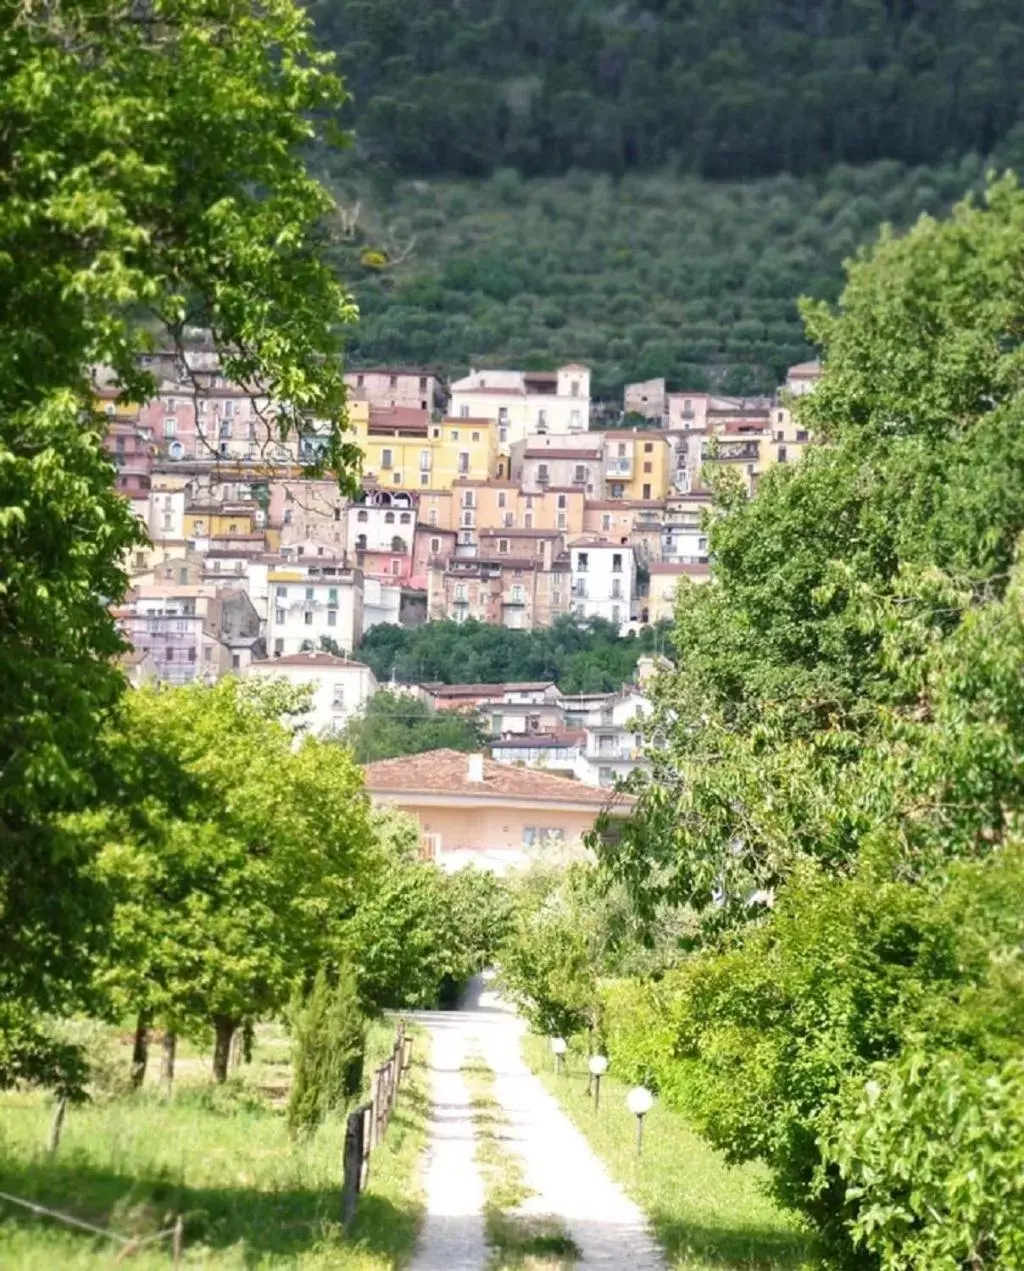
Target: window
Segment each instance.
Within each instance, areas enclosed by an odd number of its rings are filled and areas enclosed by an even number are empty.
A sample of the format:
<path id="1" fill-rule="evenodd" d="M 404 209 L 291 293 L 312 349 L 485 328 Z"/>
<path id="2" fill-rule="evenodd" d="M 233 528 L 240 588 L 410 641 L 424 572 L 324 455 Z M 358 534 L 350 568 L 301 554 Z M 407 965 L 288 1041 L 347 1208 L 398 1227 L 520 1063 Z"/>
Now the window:
<path id="1" fill-rule="evenodd" d="M 787 450 L 786 446 L 779 445 L 778 450 L 778 463 L 787 463 Z"/>
<path id="2" fill-rule="evenodd" d="M 239 669 L 241 665 L 241 659 L 240 654 L 234 653 L 231 660 L 233 669 Z"/>
<path id="3" fill-rule="evenodd" d="M 499 554 L 507 554 L 509 550 L 509 539 L 498 539 L 498 550 Z"/>
<path id="4" fill-rule="evenodd" d="M 437 536 L 430 539 L 430 550 L 431 554 L 436 555 L 440 552 L 440 540 Z"/>
<path id="5" fill-rule="evenodd" d="M 617 624 L 621 622 L 621 607 L 618 605 L 612 605 L 612 622 Z"/>
<path id="6" fill-rule="evenodd" d="M 426 472 L 430 470 L 431 466 L 431 453 L 430 449 L 420 450 L 419 459 L 419 467 L 422 472 Z"/>
<path id="7" fill-rule="evenodd" d="M 287 597 L 288 590 L 286 586 L 282 585 L 277 585 L 275 591 L 276 596 L 283 599 Z"/>
<path id="8" fill-rule="evenodd" d="M 574 397 L 579 396 L 580 388 L 580 380 L 572 380 L 570 386 L 570 395 Z"/>
<path id="9" fill-rule="evenodd" d="M 611 529 L 611 515 L 605 512 L 602 516 L 602 530 L 607 531 Z"/>
<path id="10" fill-rule="evenodd" d="M 315 595 L 315 591 L 313 587 L 307 587 L 305 591 L 305 597 L 308 602 L 314 600 Z"/>
<path id="11" fill-rule="evenodd" d="M 394 512 L 384 512 L 384 525 L 394 525 L 395 521 L 395 516 Z"/>
<path id="12" fill-rule="evenodd" d="M 337 626 L 337 621 L 338 611 L 335 609 L 329 609 L 327 615 L 327 626 Z"/>
<path id="13" fill-rule="evenodd" d="M 549 480 L 549 470 L 547 464 L 540 464 L 538 467 L 538 481 L 543 484 L 546 484 Z"/>
<path id="14" fill-rule="evenodd" d="M 383 448 L 381 454 L 381 465 L 382 469 L 387 470 L 391 469 L 393 465 L 393 451 L 389 448 Z"/>
<path id="15" fill-rule="evenodd" d="M 469 418 L 469 407 L 463 404 L 460 408 L 460 418 Z M 453 440 L 457 439 L 457 434 L 454 434 L 452 438 Z"/>
<path id="16" fill-rule="evenodd" d="M 587 477 L 587 471 L 585 465 L 576 465 L 574 469 L 574 483 L 579 484 L 585 484 Z"/>
<path id="17" fill-rule="evenodd" d="M 285 621 L 285 610 L 279 607 L 275 611 L 275 624 L 283 624 Z"/>
<path id="18" fill-rule="evenodd" d="M 587 552 L 579 552 L 577 559 L 577 570 L 581 573 L 585 573 L 588 571 L 589 557 Z"/>
<path id="19" fill-rule="evenodd" d="M 621 579 L 616 578 L 612 580 L 612 595 L 613 599 L 622 599 L 622 586 Z"/>
<path id="20" fill-rule="evenodd" d="M 419 378 L 419 389 L 421 392 L 426 391 L 428 386 L 427 381 L 427 377 L 424 376 Z"/>
<path id="21" fill-rule="evenodd" d="M 407 548 L 405 541 L 401 536 L 394 536 L 391 541 L 391 548 L 392 552 L 405 555 Z"/>
<path id="22" fill-rule="evenodd" d="M 312 612 L 307 611 L 304 615 L 304 621 L 305 625 L 310 626 L 313 624 L 313 616 Z"/>
<path id="23" fill-rule="evenodd" d="M 401 561 L 397 560 L 391 560 L 391 571 L 392 575 L 397 576 L 401 573 Z"/>
<path id="24" fill-rule="evenodd" d="M 368 512 L 364 509 L 360 509 L 357 513 L 357 521 L 363 523 L 368 522 Z"/>
<path id="25" fill-rule="evenodd" d="M 538 410 L 537 417 L 537 426 L 539 431 L 546 429 L 548 420 L 547 417 L 547 411 L 544 407 Z"/>
<path id="26" fill-rule="evenodd" d="M 643 463 L 643 470 L 644 474 L 651 474 L 653 469 L 652 466 L 652 462 L 648 461 Z"/>
<path id="27" fill-rule="evenodd" d="M 560 530 L 564 530 L 567 524 L 565 512 L 558 512 L 556 518 L 556 528 Z"/>
<path id="28" fill-rule="evenodd" d="M 470 490 L 465 490 L 462 495 L 462 506 L 465 507 L 470 508 L 474 507 L 475 502 L 474 491 Z"/>
<path id="29" fill-rule="evenodd" d="M 364 387 L 364 375 L 359 373 L 356 377 L 356 383 L 358 388 Z"/>
<path id="30" fill-rule="evenodd" d="M 642 488 L 642 498 L 645 500 L 650 500 L 652 496 L 651 493 L 651 483 L 645 483 Z"/>
<path id="31" fill-rule="evenodd" d="M 428 526 L 437 526 L 437 508 L 430 508 L 428 511 Z"/>
<path id="32" fill-rule="evenodd" d="M 570 414 L 570 429 L 574 431 L 581 429 L 581 415 L 579 410 L 572 410 Z"/>
<path id="33" fill-rule="evenodd" d="M 393 472 L 392 480 L 394 485 L 400 485 L 402 480 L 402 474 L 398 471 Z"/>
<path id="34" fill-rule="evenodd" d="M 430 476 L 428 472 L 420 472 L 420 485 L 424 487 L 429 486 Z"/>
<path id="35" fill-rule="evenodd" d="M 504 509 L 507 504 L 507 496 L 505 491 L 500 491 L 497 496 L 497 507 L 500 509 Z"/>
<path id="36" fill-rule="evenodd" d="M 499 423 L 503 424 L 507 424 L 509 420 L 509 411 L 507 407 L 499 407 L 498 418 Z"/>
<path id="37" fill-rule="evenodd" d="M 338 603 L 338 588 L 330 588 L 328 594 L 328 605 L 332 607 L 337 607 Z"/>
<path id="38" fill-rule="evenodd" d="M 622 563 L 623 559 L 621 554 L 615 553 L 612 557 L 612 573 L 622 573 Z"/>
<path id="39" fill-rule="evenodd" d="M 610 496 L 614 499 L 616 499 L 624 497 L 624 487 L 623 483 L 611 483 L 610 490 Z"/>
<path id="40" fill-rule="evenodd" d="M 543 846 L 545 843 L 560 844 L 564 841 L 564 830 L 553 827 L 541 827 L 525 826 L 523 830 L 523 847 Z"/>
<path id="41" fill-rule="evenodd" d="M 188 568 L 181 568 L 179 571 L 179 585 L 187 585 L 188 581 Z"/>
<path id="42" fill-rule="evenodd" d="M 165 660 L 168 662 L 174 662 L 175 649 L 171 646 L 167 646 L 165 649 Z"/>
<path id="43" fill-rule="evenodd" d="M 617 453 L 618 457 L 626 457 L 627 449 L 626 444 L 621 442 L 617 444 Z"/>
<path id="44" fill-rule="evenodd" d="M 505 512 L 503 519 L 504 528 L 513 528 L 515 523 L 515 516 L 513 512 Z"/>
<path id="45" fill-rule="evenodd" d="M 365 551 L 367 546 L 367 538 L 366 534 L 358 534 L 356 542 L 356 551 Z"/>
<path id="46" fill-rule="evenodd" d="M 274 644 L 274 656 L 279 657 L 283 654 L 284 646 L 284 642 L 283 638 L 276 638 Z"/>
<path id="47" fill-rule="evenodd" d="M 511 601 L 514 603 L 522 603 L 524 598 L 524 590 L 521 584 L 513 584 L 511 591 Z"/>
<path id="48" fill-rule="evenodd" d="M 393 388 L 397 388 L 398 380 L 397 375 L 391 375 L 389 378 L 389 387 Z"/>
<path id="49" fill-rule="evenodd" d="M 343 685 L 336 684 L 333 688 L 332 701 L 332 706 L 336 709 L 344 709 L 345 705 L 345 694 Z"/>
<path id="50" fill-rule="evenodd" d="M 163 432 L 165 438 L 172 438 L 176 436 L 177 426 L 177 420 L 173 417 L 164 418 Z"/>
<path id="51" fill-rule="evenodd" d="M 649 454 L 653 453 L 653 442 L 644 442 L 644 453 Z"/>
<path id="52" fill-rule="evenodd" d="M 213 561 L 213 572 L 218 573 L 221 571 L 221 566 L 222 562 L 218 559 Z"/>
<path id="53" fill-rule="evenodd" d="M 163 519 L 163 528 L 169 531 L 172 527 L 172 517 L 170 513 L 165 513 Z M 197 531 L 198 533 L 198 526 Z"/>
<path id="54" fill-rule="evenodd" d="M 467 589 L 465 583 L 456 583 L 454 590 L 454 599 L 456 603 L 467 603 Z"/>
<path id="55" fill-rule="evenodd" d="M 533 528 L 533 512 L 526 512 L 524 518 L 524 528 L 529 529 Z"/>
<path id="56" fill-rule="evenodd" d="M 409 524 L 411 520 L 411 517 L 409 513 L 405 512 L 400 514 L 399 520 L 401 524 Z"/>
<path id="57" fill-rule="evenodd" d="M 220 422 L 219 427 L 219 435 L 220 439 L 230 439 L 232 434 L 230 420 L 226 419 Z"/>
<path id="58" fill-rule="evenodd" d="M 481 438 L 480 431 L 475 431 L 471 433 L 471 441 L 474 443 L 479 443 Z"/>
<path id="59" fill-rule="evenodd" d="M 436 427 L 432 429 L 432 435 L 433 439 L 440 439 L 441 432 L 440 428 Z"/>
<path id="60" fill-rule="evenodd" d="M 341 507 L 335 507 L 333 511 L 333 517 L 335 522 L 340 522 L 341 518 Z"/>
<path id="61" fill-rule="evenodd" d="M 470 456 L 468 452 L 459 452 L 458 459 L 458 471 L 460 475 L 464 475 L 468 474 L 470 465 Z"/>

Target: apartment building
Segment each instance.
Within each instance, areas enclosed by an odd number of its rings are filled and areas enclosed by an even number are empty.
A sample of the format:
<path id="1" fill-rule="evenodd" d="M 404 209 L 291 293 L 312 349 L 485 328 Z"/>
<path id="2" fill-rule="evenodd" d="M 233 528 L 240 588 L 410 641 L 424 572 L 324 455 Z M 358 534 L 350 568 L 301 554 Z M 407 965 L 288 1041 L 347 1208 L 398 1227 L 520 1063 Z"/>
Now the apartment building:
<path id="1" fill-rule="evenodd" d="M 665 434 L 642 430 L 613 430 L 604 434 L 603 448 L 604 458 L 604 489 L 606 498 L 639 501 L 663 500 L 671 485 L 673 446 Z"/>
<path id="2" fill-rule="evenodd" d="M 511 370 L 471 369 L 468 376 L 452 383 L 450 413 L 457 418 L 488 418 L 496 424 L 497 441 L 502 454 L 509 454 L 511 447 L 532 433 L 561 435 L 586 432 L 590 425 L 590 369 L 582 365 L 568 364 L 553 372 L 528 372 Z"/>
<path id="3" fill-rule="evenodd" d="M 246 671 L 248 676 L 272 681 L 281 680 L 293 686 L 309 688 L 311 694 L 310 709 L 303 721 L 304 732 L 324 737 L 342 730 L 351 718 L 362 710 L 367 702 L 377 691 L 378 685 L 372 670 L 364 664 L 317 650 L 253 662 Z"/>
<path id="4" fill-rule="evenodd" d="M 582 438 L 532 437 L 514 446 L 511 461 L 511 475 L 526 494 L 538 494 L 550 489 L 581 492 L 588 498 L 604 498 L 604 458 L 599 434 L 589 434 Z"/>
<path id="5" fill-rule="evenodd" d="M 328 637 L 343 650 L 350 652 L 359 644 L 364 628 L 363 610 L 364 600 L 362 571 L 350 568 L 346 558 L 319 558 L 280 562 L 267 571 L 267 628 L 266 643 L 270 657 L 288 656 L 319 647 L 321 638 Z"/>
<path id="6" fill-rule="evenodd" d="M 640 766 L 646 766 L 642 728 L 643 718 L 651 712 L 650 701 L 636 688 L 631 686 L 616 694 L 609 695 L 591 715 L 585 725 L 581 759 L 576 770 L 577 777 L 586 785 L 607 788 L 628 777 Z"/>
<path id="7" fill-rule="evenodd" d="M 696 584 L 709 581 L 711 574 L 710 563 L 693 563 L 676 560 L 670 561 L 652 562 L 649 566 L 649 588 L 646 600 L 647 614 L 641 616 L 646 622 L 655 623 L 672 619 L 681 580 L 687 579 Z"/>
<path id="8" fill-rule="evenodd" d="M 428 619 L 433 620 L 449 619 L 460 623 L 471 619 L 521 630 L 532 630 L 549 626 L 559 617 L 569 612 L 570 596 L 570 570 L 567 554 L 553 560 L 549 556 L 503 557 L 496 554 L 488 557 L 455 557 L 432 566 L 428 572 Z"/>
<path id="9" fill-rule="evenodd" d="M 345 382 L 350 391 L 350 401 L 356 398 L 365 399 L 372 408 L 402 408 L 431 412 L 443 406 L 443 394 L 441 382 L 436 373 L 426 368 L 408 367 L 370 367 L 347 371 L 344 376 Z"/>
<path id="10" fill-rule="evenodd" d="M 621 628 L 634 617 L 637 586 L 635 552 L 629 544 L 612 544 L 600 539 L 584 537 L 571 546 L 572 611 L 577 617 L 585 619 L 601 618 Z"/>
<path id="11" fill-rule="evenodd" d="M 408 584 L 413 574 L 413 553 L 417 519 L 418 495 L 404 491 L 376 490 L 365 492 L 349 510 L 348 552 L 366 577 Z"/>
<path id="12" fill-rule="evenodd" d="M 498 450 L 494 423 L 486 419 L 453 419 L 433 421 L 429 412 L 397 408 L 371 410 L 365 421 L 353 421 L 357 440 L 364 457 L 364 474 L 380 487 L 416 490 L 448 490 L 461 479 L 482 481 L 496 475 L 498 464 Z"/>
<path id="13" fill-rule="evenodd" d="M 229 670 L 242 668 L 259 649 L 259 618 L 246 592 L 205 586 L 157 583 L 135 587 L 123 605 L 113 613 L 127 640 L 141 656 L 150 658 L 155 680 L 177 686 L 199 680 L 211 682 Z"/>

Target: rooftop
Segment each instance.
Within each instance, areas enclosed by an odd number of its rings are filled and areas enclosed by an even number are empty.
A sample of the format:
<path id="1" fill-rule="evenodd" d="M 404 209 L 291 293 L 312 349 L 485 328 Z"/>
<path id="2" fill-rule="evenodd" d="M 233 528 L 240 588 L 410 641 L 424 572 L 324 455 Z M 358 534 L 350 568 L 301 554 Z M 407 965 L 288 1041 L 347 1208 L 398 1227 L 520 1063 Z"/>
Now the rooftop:
<path id="1" fill-rule="evenodd" d="M 256 661 L 251 664 L 252 670 L 273 670 L 279 668 L 327 669 L 340 669 L 347 668 L 368 669 L 365 664 L 323 651 L 310 651 L 290 655 Z"/>
<path id="2" fill-rule="evenodd" d="M 494 683 L 456 684 L 449 685 L 438 682 L 425 682 L 420 686 L 434 697 L 481 696 L 499 696 L 507 692 L 542 691 L 554 686 L 554 680 L 547 681 Z"/>
<path id="3" fill-rule="evenodd" d="M 375 793 L 394 793 L 450 795 L 454 798 L 482 798 L 499 802 L 510 799 L 544 803 L 551 802 L 591 806 L 595 812 L 609 803 L 609 792 L 581 784 L 568 778 L 530 769 L 513 767 L 483 758 L 483 780 L 469 780 L 469 755 L 446 748 L 411 756 L 381 761 L 364 766 L 366 788 Z"/>

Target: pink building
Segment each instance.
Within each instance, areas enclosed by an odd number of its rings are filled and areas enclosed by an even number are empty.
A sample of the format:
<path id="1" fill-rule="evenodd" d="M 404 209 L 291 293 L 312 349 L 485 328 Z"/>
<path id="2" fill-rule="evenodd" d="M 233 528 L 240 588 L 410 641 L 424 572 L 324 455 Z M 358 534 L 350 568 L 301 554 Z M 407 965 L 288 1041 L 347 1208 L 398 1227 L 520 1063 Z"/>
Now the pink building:
<path id="1" fill-rule="evenodd" d="M 451 870 L 470 863 L 499 872 L 525 865 L 542 853 L 577 847 L 605 807 L 614 817 L 628 814 L 633 801 L 555 774 L 500 764 L 483 757 L 445 749 L 374 763 L 364 767 L 366 787 L 376 805 L 393 805 L 415 816 L 419 822 L 422 855 Z"/>

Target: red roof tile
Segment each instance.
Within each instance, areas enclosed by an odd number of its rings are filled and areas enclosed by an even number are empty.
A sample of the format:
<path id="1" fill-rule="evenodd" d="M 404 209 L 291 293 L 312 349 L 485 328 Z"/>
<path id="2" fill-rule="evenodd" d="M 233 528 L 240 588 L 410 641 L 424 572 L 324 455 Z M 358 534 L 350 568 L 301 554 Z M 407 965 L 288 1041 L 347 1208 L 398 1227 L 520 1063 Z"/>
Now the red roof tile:
<path id="1" fill-rule="evenodd" d="M 450 795 L 457 799 L 472 797 L 492 800 L 497 803 L 507 800 L 535 801 L 541 803 L 554 802 L 590 806 L 596 812 L 610 802 L 608 791 L 583 785 L 568 778 L 532 769 L 512 767 L 487 759 L 483 759 L 483 782 L 469 781 L 469 755 L 449 749 L 441 749 L 412 756 L 380 761 L 363 767 L 367 790 L 379 794 L 419 794 Z M 626 802 L 620 795 L 616 802 Z"/>

